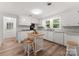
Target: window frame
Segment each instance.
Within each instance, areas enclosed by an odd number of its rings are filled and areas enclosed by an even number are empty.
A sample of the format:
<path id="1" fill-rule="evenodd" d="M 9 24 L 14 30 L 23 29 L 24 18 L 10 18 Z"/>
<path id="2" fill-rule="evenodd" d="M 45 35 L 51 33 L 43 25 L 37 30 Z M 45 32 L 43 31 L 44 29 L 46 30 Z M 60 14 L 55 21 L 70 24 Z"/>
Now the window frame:
<path id="1" fill-rule="evenodd" d="M 61 29 L 61 17 L 54 17 L 50 19 L 50 28 L 56 29 Z M 54 24 L 56 24 L 52 22 L 56 19 L 59 19 L 59 28 L 54 28 L 53 25 Z"/>

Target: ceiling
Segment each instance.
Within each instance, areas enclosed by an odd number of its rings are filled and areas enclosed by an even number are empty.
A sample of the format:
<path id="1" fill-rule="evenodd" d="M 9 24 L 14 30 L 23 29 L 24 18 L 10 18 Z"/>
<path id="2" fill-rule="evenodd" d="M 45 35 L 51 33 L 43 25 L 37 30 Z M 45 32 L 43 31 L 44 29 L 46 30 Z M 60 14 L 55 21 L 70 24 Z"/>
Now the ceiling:
<path id="1" fill-rule="evenodd" d="M 0 2 L 0 12 L 5 13 L 9 13 L 17 15 L 32 15 L 38 18 L 42 18 L 47 17 L 51 15 L 55 15 L 54 14 L 62 12 L 70 8 L 77 7 L 79 7 L 79 3 L 75 2 L 52 2 L 52 5 L 48 6 L 47 3 L 48 2 Z M 41 9 L 43 11 L 42 14 L 38 15 L 33 15 L 31 12 L 32 9 Z"/>

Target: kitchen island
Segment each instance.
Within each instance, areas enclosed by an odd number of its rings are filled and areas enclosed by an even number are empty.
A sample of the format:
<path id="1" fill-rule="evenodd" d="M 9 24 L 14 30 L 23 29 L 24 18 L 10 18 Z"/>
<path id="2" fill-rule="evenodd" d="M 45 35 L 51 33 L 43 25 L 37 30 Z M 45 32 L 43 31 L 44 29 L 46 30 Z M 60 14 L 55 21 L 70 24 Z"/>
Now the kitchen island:
<path id="1" fill-rule="evenodd" d="M 37 32 L 39 33 L 28 33 L 29 37 L 32 37 L 35 44 L 35 56 L 37 52 L 44 49 L 43 46 L 43 36 L 44 34 Z"/>
<path id="2" fill-rule="evenodd" d="M 29 31 L 20 31 L 18 34 L 18 40 L 19 42 L 23 42 L 24 41 L 28 39 L 26 38 L 32 37 L 34 44 L 35 42 L 35 46 L 34 51 L 35 49 L 34 53 L 35 51 L 35 56 L 37 52 L 41 50 L 43 50 L 43 35 L 45 34 L 40 33 L 34 34 L 36 33 L 32 33 Z"/>

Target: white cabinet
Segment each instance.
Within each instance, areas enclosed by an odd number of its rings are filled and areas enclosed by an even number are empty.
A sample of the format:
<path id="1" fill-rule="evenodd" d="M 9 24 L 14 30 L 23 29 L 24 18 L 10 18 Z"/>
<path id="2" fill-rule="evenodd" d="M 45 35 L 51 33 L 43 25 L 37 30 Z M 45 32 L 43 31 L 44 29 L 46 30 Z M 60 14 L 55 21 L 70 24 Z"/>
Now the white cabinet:
<path id="1" fill-rule="evenodd" d="M 50 33 L 50 34 L 51 39 L 49 40 L 53 42 L 54 38 L 54 32 L 52 30 Z"/>
<path id="2" fill-rule="evenodd" d="M 40 21 L 39 20 L 35 18 L 31 18 L 31 23 L 40 24 Z"/>
<path id="3" fill-rule="evenodd" d="M 25 17 L 21 16 L 20 18 L 19 16 L 19 25 L 30 25 L 31 23 L 31 18 L 27 17 Z"/>
<path id="4" fill-rule="evenodd" d="M 48 40 L 48 35 L 47 37 L 48 33 L 45 29 L 45 32 L 43 29 L 42 33 L 44 34 L 43 38 L 47 40 Z"/>
<path id="5" fill-rule="evenodd" d="M 25 16 L 20 16 L 19 19 L 19 25 L 31 25 L 31 23 L 40 24 L 40 21 L 36 18 Z"/>
<path id="6" fill-rule="evenodd" d="M 47 35 L 48 35 L 46 30 L 39 30 L 37 31 L 44 34 L 43 38 L 46 39 L 48 39 Z"/>
<path id="7" fill-rule="evenodd" d="M 53 41 L 53 31 L 47 31 L 47 40 L 52 41 Z"/>
<path id="8" fill-rule="evenodd" d="M 28 37 L 28 32 L 30 31 L 20 31 L 22 32 L 18 32 L 17 35 L 18 35 L 17 38 L 18 41 L 22 41 Z"/>
<path id="9" fill-rule="evenodd" d="M 48 31 L 44 31 L 44 35 L 45 33 L 44 38 L 47 40 L 49 40 Z"/>
<path id="10" fill-rule="evenodd" d="M 58 43 L 64 45 L 64 33 L 62 32 L 56 32 L 44 30 L 40 31 L 42 30 L 38 31 L 44 34 L 43 38 L 44 36 L 44 40 L 45 39 L 52 42 Z"/>
<path id="11" fill-rule="evenodd" d="M 64 44 L 66 47 L 67 44 L 65 43 L 69 40 L 68 35 L 69 34 L 64 33 Z"/>
<path id="12" fill-rule="evenodd" d="M 58 43 L 63 45 L 64 43 L 64 33 L 60 32 L 54 32 L 54 42 L 57 43 Z"/>
<path id="13" fill-rule="evenodd" d="M 77 41 L 79 44 L 79 33 L 65 33 L 64 36 L 64 40 L 65 44 L 63 45 L 66 45 L 66 42 L 70 40 Z"/>
<path id="14" fill-rule="evenodd" d="M 49 41 L 52 41 L 53 43 L 53 31 L 41 30 L 43 31 L 39 31 L 45 35 L 43 36 L 44 38 L 45 39 Z"/>

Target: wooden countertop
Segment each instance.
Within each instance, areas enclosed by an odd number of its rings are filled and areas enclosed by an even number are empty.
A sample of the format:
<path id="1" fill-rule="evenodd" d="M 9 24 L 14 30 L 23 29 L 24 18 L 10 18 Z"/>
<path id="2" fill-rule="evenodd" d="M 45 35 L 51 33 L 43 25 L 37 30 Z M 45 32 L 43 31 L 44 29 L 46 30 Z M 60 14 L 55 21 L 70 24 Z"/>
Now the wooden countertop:
<path id="1" fill-rule="evenodd" d="M 43 36 L 45 34 L 41 33 L 29 33 L 27 34 L 35 37 L 39 36 Z"/>

